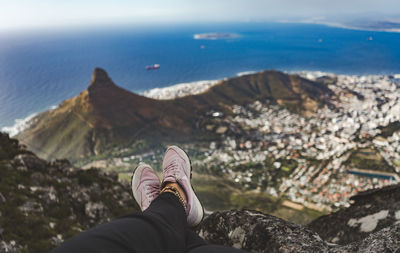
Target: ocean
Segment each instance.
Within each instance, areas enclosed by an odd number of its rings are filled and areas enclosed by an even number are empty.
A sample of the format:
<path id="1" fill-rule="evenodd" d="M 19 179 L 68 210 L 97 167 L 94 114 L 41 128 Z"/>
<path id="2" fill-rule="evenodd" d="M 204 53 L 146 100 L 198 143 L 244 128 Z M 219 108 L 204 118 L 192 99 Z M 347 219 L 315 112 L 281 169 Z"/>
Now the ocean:
<path id="1" fill-rule="evenodd" d="M 221 79 L 235 76 L 240 72 L 273 69 L 285 71 L 321 71 L 342 74 L 364 75 L 369 74 L 391 74 L 400 73 L 400 33 L 395 33 L 353 30 L 309 24 L 269 23 L 222 24 L 138 26 L 114 27 L 91 29 L 49 31 L 22 33 L 0 33 L 0 129 L 6 126 L 11 126 L 18 120 L 44 110 L 78 94 L 89 85 L 92 72 L 95 67 L 101 67 L 105 69 L 116 84 L 134 92 L 141 93 L 156 87 L 164 87 L 179 83 Z M 235 36 L 214 40 L 202 40 L 194 39 L 195 34 L 212 32 L 236 34 Z M 160 69 L 148 71 L 145 66 L 160 63 Z"/>

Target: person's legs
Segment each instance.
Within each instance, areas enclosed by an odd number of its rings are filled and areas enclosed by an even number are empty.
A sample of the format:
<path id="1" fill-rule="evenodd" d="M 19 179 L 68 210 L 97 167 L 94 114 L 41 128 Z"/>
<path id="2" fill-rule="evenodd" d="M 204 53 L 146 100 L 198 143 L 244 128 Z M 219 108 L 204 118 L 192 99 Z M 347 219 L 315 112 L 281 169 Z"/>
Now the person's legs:
<path id="1" fill-rule="evenodd" d="M 155 172 L 149 165 L 143 164 L 139 165 L 132 178 L 132 189 L 135 199 L 143 211 L 141 215 L 129 215 L 98 226 L 80 234 L 68 240 L 52 251 L 53 253 L 80 252 L 96 253 L 105 252 L 118 252 L 122 253 L 135 252 L 172 252 L 176 253 L 183 252 L 199 253 L 204 252 L 245 252 L 236 249 L 213 245 L 206 245 L 205 241 L 192 231 L 187 229 L 187 225 L 196 226 L 203 219 L 203 210 L 200 202 L 194 192 L 190 182 L 191 174 L 190 160 L 184 151 L 173 145 L 167 151 L 163 163 L 163 188 L 160 195 L 160 182 Z"/>
<path id="2" fill-rule="evenodd" d="M 163 193 L 151 203 L 150 207 L 145 210 L 142 215 L 129 215 L 98 226 L 80 234 L 68 240 L 52 251 L 53 253 L 80 252 L 94 253 L 105 252 L 119 252 L 123 253 L 142 252 L 184 252 L 185 248 L 185 242 L 186 214 L 182 205 L 173 193 Z"/>

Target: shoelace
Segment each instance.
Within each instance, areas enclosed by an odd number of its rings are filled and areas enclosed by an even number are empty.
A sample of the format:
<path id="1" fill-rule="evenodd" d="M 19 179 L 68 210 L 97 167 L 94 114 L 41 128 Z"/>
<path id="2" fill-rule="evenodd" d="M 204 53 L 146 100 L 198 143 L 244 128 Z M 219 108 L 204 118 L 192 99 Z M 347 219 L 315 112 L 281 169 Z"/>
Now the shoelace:
<path id="1" fill-rule="evenodd" d="M 177 160 L 176 158 L 172 160 L 163 170 L 163 178 L 166 178 L 166 176 L 172 174 L 172 175 L 176 175 L 177 173 L 178 167 L 179 165 Z"/>
<path id="2" fill-rule="evenodd" d="M 148 201 L 150 202 L 159 194 L 160 190 L 159 186 L 156 186 L 152 184 L 149 184 L 145 186 L 145 190 L 146 196 Z"/>

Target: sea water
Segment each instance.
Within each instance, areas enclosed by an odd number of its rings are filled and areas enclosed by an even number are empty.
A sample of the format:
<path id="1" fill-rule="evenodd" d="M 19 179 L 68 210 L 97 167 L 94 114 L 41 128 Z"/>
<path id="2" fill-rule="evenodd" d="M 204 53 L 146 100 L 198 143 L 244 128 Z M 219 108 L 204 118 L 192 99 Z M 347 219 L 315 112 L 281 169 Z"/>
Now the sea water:
<path id="1" fill-rule="evenodd" d="M 32 114 L 48 109 L 66 99 L 75 96 L 89 85 L 92 71 L 96 67 L 104 68 L 117 85 L 134 92 L 142 93 L 153 88 L 204 80 L 215 80 L 235 76 L 240 72 L 274 69 L 285 71 L 298 71 L 302 70 L 330 72 L 344 74 L 391 74 L 400 73 L 400 33 L 395 33 L 352 30 L 319 25 L 270 23 L 241 23 L 231 24 L 130 26 L 72 30 L 0 33 L 0 128 L 14 124 L 15 120 L 25 118 Z M 232 33 L 236 36 L 213 40 L 203 40 L 193 39 L 196 33 Z M 146 65 L 160 64 L 160 70 L 146 70 Z"/>

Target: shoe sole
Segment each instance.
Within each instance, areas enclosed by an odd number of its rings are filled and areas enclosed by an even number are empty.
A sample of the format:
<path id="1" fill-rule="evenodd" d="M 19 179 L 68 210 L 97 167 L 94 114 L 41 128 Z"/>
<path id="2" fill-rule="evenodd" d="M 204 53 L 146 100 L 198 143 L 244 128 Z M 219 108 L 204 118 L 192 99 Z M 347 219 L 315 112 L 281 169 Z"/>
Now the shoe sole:
<path id="1" fill-rule="evenodd" d="M 172 148 L 175 151 L 183 158 L 184 158 L 185 162 L 189 163 L 190 169 L 190 181 L 191 181 L 192 177 L 192 166 L 190 158 L 186 152 L 182 149 L 177 146 L 169 146 L 166 152 L 170 149 Z M 204 217 L 204 208 L 195 193 L 192 183 L 190 182 L 190 184 L 194 195 L 195 201 L 195 203 L 197 210 L 201 210 L 201 217 L 199 216 L 197 217 L 194 227 L 201 223 Z"/>

